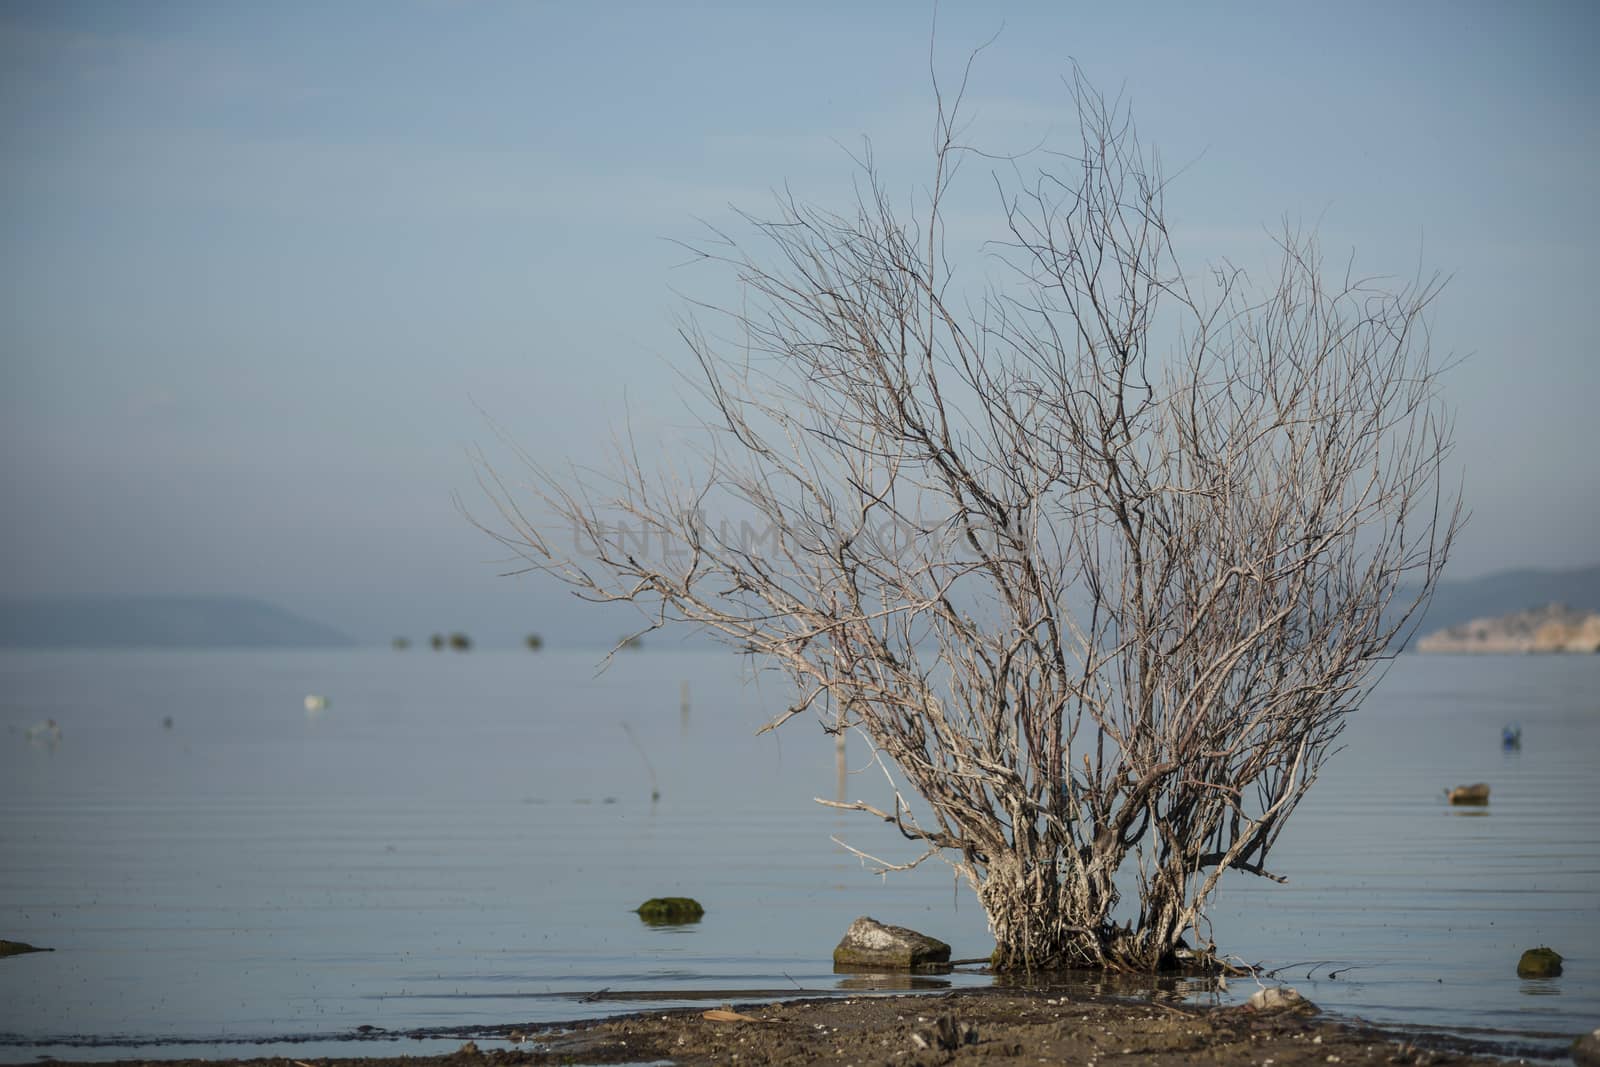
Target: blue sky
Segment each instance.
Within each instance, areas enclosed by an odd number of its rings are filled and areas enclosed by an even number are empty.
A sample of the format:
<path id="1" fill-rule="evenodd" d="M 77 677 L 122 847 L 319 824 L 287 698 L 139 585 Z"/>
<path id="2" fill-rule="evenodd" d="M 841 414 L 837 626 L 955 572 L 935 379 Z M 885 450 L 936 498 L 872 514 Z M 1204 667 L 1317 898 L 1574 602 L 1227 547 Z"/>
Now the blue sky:
<path id="1" fill-rule="evenodd" d="M 452 492 L 476 502 L 469 448 L 495 444 L 482 411 L 542 457 L 592 458 L 623 420 L 669 445 L 684 423 L 674 370 L 685 364 L 672 327 L 681 292 L 705 283 L 674 244 L 738 206 L 761 210 L 784 182 L 802 198 L 837 203 L 852 175 L 845 149 L 870 136 L 891 189 L 910 195 L 927 180 L 930 4 L 566 4 L 386 0 L 381 3 L 0 3 L 0 412 L 5 454 L 2 594 L 236 592 L 263 596 L 371 639 L 459 627 L 501 640 L 528 630 L 605 637 L 616 627 L 578 615 L 554 586 L 496 578 L 497 550 L 455 510 Z M 1574 566 L 1600 561 L 1600 463 L 1596 463 L 1597 323 L 1590 272 L 1597 233 L 1597 17 L 1592 4 L 943 4 L 939 10 L 935 66 L 952 78 L 970 49 L 999 32 L 974 69 L 970 139 L 1001 152 L 1070 139 L 1073 117 L 1060 79 L 1075 58 L 1099 88 L 1124 93 L 1172 172 L 1169 217 L 1190 270 L 1224 255 L 1247 266 L 1266 262 L 1266 231 L 1285 218 L 1318 226 L 1328 255 L 1383 274 L 1435 269 L 1454 276 L 1433 314 L 1435 349 L 1469 357 L 1447 380 L 1472 521 L 1451 569 L 1460 578 L 1513 566 Z M 957 211 L 974 230 L 991 217 L 986 174 L 969 165 Z"/>

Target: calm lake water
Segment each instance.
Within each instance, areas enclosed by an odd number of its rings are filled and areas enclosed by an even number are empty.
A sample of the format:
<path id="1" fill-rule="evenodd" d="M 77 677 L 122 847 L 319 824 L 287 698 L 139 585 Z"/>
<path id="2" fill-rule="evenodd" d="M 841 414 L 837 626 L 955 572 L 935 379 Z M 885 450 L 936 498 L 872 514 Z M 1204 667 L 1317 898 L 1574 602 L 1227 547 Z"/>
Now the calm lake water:
<path id="1" fill-rule="evenodd" d="M 572 1019 L 646 1007 L 617 993 L 845 988 L 831 970 L 831 947 L 856 915 L 914 926 L 952 942 L 957 957 L 984 957 L 992 946 L 976 902 L 941 865 L 879 879 L 835 844 L 832 835 L 889 858 L 910 858 L 905 844 L 866 821 L 812 803 L 838 794 L 833 741 L 803 720 L 758 739 L 755 729 L 784 706 L 781 685 L 752 682 L 729 653 L 627 653 L 597 678 L 594 654 L 424 651 L 0 653 L 0 936 L 57 950 L 0 960 L 0 1061 L 129 1055 L 84 1039 L 141 1041 L 140 1055 L 243 1055 L 293 1038 L 297 1057 L 453 1048 L 460 1040 L 377 1046 L 328 1042 L 365 1024 L 390 1031 Z M 1292 820 L 1273 857 L 1288 886 L 1240 876 L 1227 883 L 1212 915 L 1220 948 L 1273 969 L 1326 1008 L 1389 1024 L 1569 1036 L 1600 1023 L 1600 657 L 1401 658 L 1346 733 L 1346 745 Z M 690 894 L 707 905 L 705 920 L 687 928 L 648 928 L 631 911 L 646 897 Z M 1520 951 L 1543 943 L 1567 958 L 1561 979 L 1524 982 L 1513 973 Z M 1447 808 L 1442 788 L 1482 780 L 1494 787 L 1486 812 Z M 882 780 L 867 770 L 844 783 L 850 797 L 874 796 Z M 57 745 L 28 739 L 25 728 L 52 717 L 62 728 Z M 1501 726 L 1521 723 L 1522 750 L 1501 751 Z M 309 716 L 305 695 L 327 695 L 327 710 Z M 1255 986 L 1235 981 L 1223 998 L 1246 996 Z M 848 752 L 852 769 L 866 762 L 859 740 Z"/>

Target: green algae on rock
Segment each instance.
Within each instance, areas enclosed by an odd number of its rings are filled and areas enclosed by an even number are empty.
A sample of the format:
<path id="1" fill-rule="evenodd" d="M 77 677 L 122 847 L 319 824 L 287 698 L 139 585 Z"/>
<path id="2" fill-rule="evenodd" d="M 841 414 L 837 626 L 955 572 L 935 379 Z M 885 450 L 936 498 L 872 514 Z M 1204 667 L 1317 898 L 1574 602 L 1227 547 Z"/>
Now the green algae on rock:
<path id="1" fill-rule="evenodd" d="M 635 911 L 644 922 L 653 925 L 673 925 L 698 922 L 704 914 L 704 908 L 698 901 L 687 897 L 664 897 L 649 899 Z"/>
<path id="2" fill-rule="evenodd" d="M 1552 949 L 1542 946 L 1524 952 L 1518 962 L 1517 973 L 1520 978 L 1543 978 L 1556 977 L 1562 974 L 1562 957 Z"/>
<path id="3" fill-rule="evenodd" d="M 55 951 L 54 949 L 37 947 L 27 943 L 0 939 L 0 957 L 5 957 L 30 953 Z"/>

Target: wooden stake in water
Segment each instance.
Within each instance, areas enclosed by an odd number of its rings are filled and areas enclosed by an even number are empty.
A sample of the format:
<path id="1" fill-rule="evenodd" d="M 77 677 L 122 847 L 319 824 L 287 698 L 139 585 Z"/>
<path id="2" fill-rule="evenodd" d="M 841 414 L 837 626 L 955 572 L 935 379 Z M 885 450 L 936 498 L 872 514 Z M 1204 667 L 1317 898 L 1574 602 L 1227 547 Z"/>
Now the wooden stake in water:
<path id="1" fill-rule="evenodd" d="M 627 737 L 638 752 L 647 769 L 651 786 L 651 801 L 653 805 L 660 799 L 659 785 L 654 768 L 644 748 L 635 736 L 629 724 L 625 722 L 620 724 Z"/>

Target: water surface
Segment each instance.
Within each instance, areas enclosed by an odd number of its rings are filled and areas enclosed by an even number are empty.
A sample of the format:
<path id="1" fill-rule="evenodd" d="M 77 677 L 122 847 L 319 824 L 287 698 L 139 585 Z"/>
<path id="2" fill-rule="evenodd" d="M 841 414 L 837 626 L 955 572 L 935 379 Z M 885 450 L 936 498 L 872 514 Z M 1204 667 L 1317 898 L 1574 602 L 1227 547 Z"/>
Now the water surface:
<path id="1" fill-rule="evenodd" d="M 0 961 L 0 1060 L 106 1057 L 108 1049 L 67 1044 L 87 1038 L 134 1040 L 173 1054 L 241 1054 L 214 1042 L 338 1037 L 366 1024 L 391 1031 L 571 1019 L 649 1005 L 584 997 L 599 991 L 841 989 L 829 957 L 840 932 L 859 914 L 917 927 L 951 942 L 958 957 L 983 957 L 992 946 L 976 903 L 940 864 L 878 878 L 830 837 L 896 860 L 916 854 L 884 828 L 811 802 L 837 793 L 833 740 L 802 720 L 759 739 L 753 731 L 785 704 L 782 686 L 754 684 L 729 654 L 650 651 L 625 655 L 598 678 L 593 653 L 339 651 L 307 653 L 0 653 L 0 877 L 0 934 L 57 950 Z M 1322 1005 L 1388 1024 L 1574 1035 L 1600 1019 L 1600 778 L 1600 657 L 1403 658 L 1396 663 L 1280 842 L 1272 865 L 1289 885 L 1230 875 L 1213 915 L 1218 946 L 1274 969 Z M 704 921 L 686 928 L 648 928 L 630 911 L 648 896 L 693 895 L 708 907 Z M 1515 978 L 1516 956 L 1538 943 L 1566 956 L 1565 976 L 1541 983 Z M 1494 786 L 1486 813 L 1447 807 L 1442 788 L 1480 780 Z M 882 778 L 855 745 L 846 794 L 874 795 Z M 28 741 L 23 728 L 51 717 L 62 726 L 59 745 Z M 1502 752 L 1500 728 L 1521 723 L 1523 749 Z M 327 710 L 308 716 L 305 695 L 327 695 Z M 299 1057 L 363 1050 L 305 1045 Z"/>

